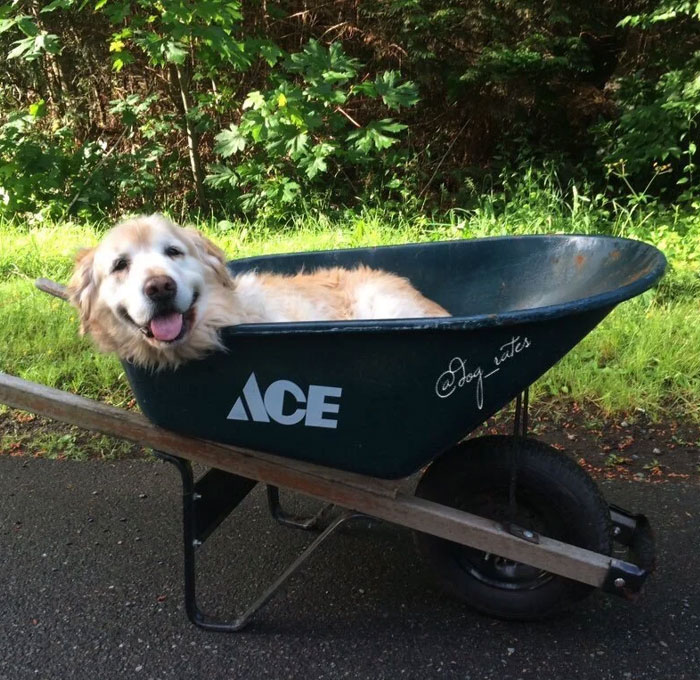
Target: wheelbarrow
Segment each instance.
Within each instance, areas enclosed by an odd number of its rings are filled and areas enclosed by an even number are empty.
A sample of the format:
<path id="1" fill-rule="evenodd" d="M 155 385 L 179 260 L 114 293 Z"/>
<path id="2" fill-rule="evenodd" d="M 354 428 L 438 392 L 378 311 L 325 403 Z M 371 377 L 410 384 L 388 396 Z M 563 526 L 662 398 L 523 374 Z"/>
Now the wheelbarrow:
<path id="1" fill-rule="evenodd" d="M 215 631 L 239 631 L 295 570 L 342 524 L 362 516 L 385 520 L 415 530 L 417 546 L 446 589 L 483 613 L 507 619 L 530 620 L 545 617 L 577 602 L 596 588 L 631 599 L 637 596 L 654 565 L 654 542 L 645 516 L 607 505 L 592 479 L 574 461 L 528 435 L 528 387 L 590 332 L 617 304 L 650 288 L 664 274 L 665 257 L 652 246 L 632 240 L 595 236 L 532 236 L 495 238 L 269 256 L 230 261 L 233 273 L 251 270 L 289 273 L 329 266 L 351 267 L 362 264 L 406 276 L 420 291 L 450 311 L 451 318 L 370 320 L 239 325 L 221 331 L 225 349 L 176 369 L 153 372 L 122 362 L 143 416 L 0 373 L 0 403 L 146 445 L 178 468 L 182 477 L 186 611 L 193 624 Z M 201 612 L 196 601 L 196 550 L 259 482 L 266 484 L 271 514 L 284 525 L 310 530 L 324 529 L 279 578 L 241 615 L 224 621 Z M 323 500 L 341 511 L 333 518 L 328 506 L 311 518 L 292 517 L 280 505 L 279 487 Z M 467 438 L 478 426 L 515 399 L 514 434 Z M 63 286 L 40 279 L 39 288 L 65 299 Z M 195 481 L 191 462 L 206 464 L 208 471 Z M 406 478 L 420 475 L 413 494 L 405 492 Z M 613 555 L 613 541 L 627 551 L 623 559 Z"/>

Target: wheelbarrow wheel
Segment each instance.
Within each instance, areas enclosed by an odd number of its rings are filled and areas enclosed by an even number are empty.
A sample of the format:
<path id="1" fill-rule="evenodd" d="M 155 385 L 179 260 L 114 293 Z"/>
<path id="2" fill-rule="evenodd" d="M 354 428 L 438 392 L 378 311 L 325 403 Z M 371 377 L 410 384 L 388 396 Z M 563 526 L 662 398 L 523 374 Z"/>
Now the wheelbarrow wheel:
<path id="1" fill-rule="evenodd" d="M 516 514 L 510 518 L 509 493 L 511 454 L 514 439 L 507 436 L 487 436 L 466 441 L 448 451 L 431 464 L 417 485 L 416 496 L 498 521 L 512 520 L 515 524 L 555 539 L 607 555 L 612 551 L 612 535 L 609 508 L 592 479 L 579 465 L 544 443 L 531 439 L 518 439 Z M 523 564 L 416 531 L 416 541 L 420 552 L 434 571 L 444 589 L 483 613 L 504 619 L 533 620 L 547 617 L 582 599 L 594 589 L 590 586 Z"/>

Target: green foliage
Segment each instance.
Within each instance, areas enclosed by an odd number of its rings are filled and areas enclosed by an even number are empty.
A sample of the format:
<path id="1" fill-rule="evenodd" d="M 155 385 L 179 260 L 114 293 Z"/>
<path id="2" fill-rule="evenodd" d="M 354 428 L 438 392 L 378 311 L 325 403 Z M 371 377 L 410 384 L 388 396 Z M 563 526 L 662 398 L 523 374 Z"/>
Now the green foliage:
<path id="1" fill-rule="evenodd" d="M 648 12 L 627 16 L 619 22 L 620 27 L 628 26 L 644 32 L 651 41 L 664 37 L 663 50 L 656 49 L 653 67 L 638 70 L 620 79 L 618 96 L 621 112 L 618 118 L 599 125 L 596 129 L 600 143 L 600 151 L 610 174 L 638 188 L 663 173 L 669 176 L 659 189 L 682 201 L 692 200 L 697 194 L 695 183 L 697 152 L 700 135 L 697 122 L 700 110 L 700 43 L 697 39 L 700 29 L 700 4 L 676 0 L 664 0 Z"/>
<path id="2" fill-rule="evenodd" d="M 0 5 L 0 98 L 2 214 L 101 215 L 173 205 L 184 215 L 195 208 L 202 214 L 232 210 L 282 216 L 301 205 L 414 204 L 445 208 L 469 206 L 474 188 L 512 168 L 553 162 L 580 185 L 589 182 L 607 198 L 632 194 L 692 203 L 697 195 L 697 116 L 700 105 L 700 20 L 697 3 L 684 0 L 625 0 L 619 3 L 530 2 L 478 0 L 374 0 L 308 4 L 293 0 L 254 3 L 235 0 L 55 0 L 46 3 L 18 0 Z"/>
<path id="3" fill-rule="evenodd" d="M 44 100 L 38 100 L 27 110 L 13 112 L 6 116 L 5 121 L 0 127 L 0 199 L 4 205 L 4 210 L 10 213 L 35 213 L 43 211 L 53 215 L 55 206 L 67 201 L 66 178 L 79 176 L 87 160 L 100 151 L 95 143 L 80 148 L 75 144 L 71 128 L 63 126 L 47 129 L 42 124 L 45 108 Z"/>
<path id="4" fill-rule="evenodd" d="M 153 115 L 151 110 L 158 104 L 156 94 L 142 101 L 138 95 L 130 95 L 126 99 L 110 102 L 109 112 L 120 118 L 124 127 L 117 140 L 98 140 L 81 143 L 76 139 L 75 128 L 69 117 L 49 120 L 44 100 L 38 100 L 23 111 L 11 112 L 0 126 L 0 213 L 15 214 L 29 214 L 42 218 L 53 218 L 64 215 L 69 206 L 75 214 L 94 219 L 113 207 L 121 195 L 148 207 L 159 186 L 158 167 L 165 168 L 174 161 L 161 139 L 174 127 L 169 116 Z M 113 145 L 122 140 L 136 139 L 142 140 L 131 154 L 112 155 Z"/>
<path id="5" fill-rule="evenodd" d="M 406 125 L 386 117 L 381 108 L 397 111 L 417 104 L 416 86 L 402 80 L 396 69 L 367 73 L 359 60 L 347 55 L 338 41 L 326 46 L 313 39 L 291 55 L 263 33 L 245 26 L 241 3 L 234 0 L 158 0 L 99 0 L 92 6 L 73 0 L 56 0 L 38 12 L 20 2 L 0 12 L 0 34 L 23 36 L 7 45 L 7 62 L 37 63 L 46 76 L 47 98 L 27 102 L 4 121 L 2 187 L 6 214 L 28 213 L 97 215 L 119 208 L 158 206 L 158 199 L 180 186 L 181 200 L 188 205 L 195 195 L 202 209 L 213 196 L 249 212 L 262 209 L 282 212 L 315 192 L 340 188 L 343 200 L 364 192 L 369 185 L 397 183 L 387 164 L 397 156 L 387 154 Z M 86 20 L 100 23 L 103 55 L 111 66 L 110 79 L 117 80 L 128 73 L 128 86 L 106 105 L 98 93 L 102 124 L 107 117 L 119 132 L 84 140 L 86 120 L 79 106 L 70 113 L 60 110 L 70 88 L 64 72 L 67 59 L 73 69 L 83 45 L 61 43 L 48 24 L 86 31 Z M 245 72 L 262 66 L 270 72 L 242 103 L 235 95 Z M 205 159 L 212 150 L 223 159 L 236 161 L 236 166 L 212 165 L 208 197 L 203 184 Z M 159 75 L 153 90 L 133 89 L 134 77 L 146 69 Z M 53 168 L 49 183 L 39 181 L 48 166 Z M 25 121 L 27 110 L 33 121 Z"/>
<path id="6" fill-rule="evenodd" d="M 586 72 L 591 69 L 583 41 L 580 37 L 552 38 L 539 33 L 534 33 L 512 47 L 503 45 L 485 47 L 475 64 L 469 67 L 459 79 L 464 82 L 475 84 L 494 85 L 523 77 L 540 80 L 547 79 L 555 75 L 567 74 L 570 78 L 576 72 Z"/>
<path id="7" fill-rule="evenodd" d="M 407 127 L 389 118 L 371 120 L 362 126 L 348 111 L 354 111 L 369 99 L 379 100 L 391 110 L 414 105 L 418 100 L 416 88 L 411 82 L 401 82 L 397 71 L 388 71 L 377 75 L 374 81 L 361 80 L 362 66 L 358 60 L 347 56 L 340 43 L 333 43 L 327 48 L 312 39 L 301 52 L 291 54 L 272 78 L 271 88 L 250 92 L 244 101 L 239 123 L 231 125 L 216 136 L 215 152 L 225 159 L 236 160 L 236 166 L 212 165 L 207 181 L 210 186 L 229 191 L 245 212 L 264 211 L 285 211 L 309 197 L 309 193 L 332 186 L 336 199 L 352 200 L 352 192 L 358 190 L 348 175 L 359 177 L 359 171 L 382 167 L 388 161 L 385 151 L 399 142 L 397 135 Z"/>
<path id="8" fill-rule="evenodd" d="M 56 54 L 60 52 L 60 40 L 58 36 L 41 29 L 30 15 L 18 13 L 0 19 L 0 34 L 17 28 L 25 37 L 16 40 L 11 44 L 11 48 L 7 54 L 7 59 L 20 59 L 27 62 L 33 62 L 39 60 L 44 53 Z M 40 13 L 49 12 L 56 8 L 56 3 L 54 2 L 41 9 Z M 5 7 L 3 13 L 7 13 L 9 8 Z"/>
<path id="9" fill-rule="evenodd" d="M 212 75 L 223 66 L 244 70 L 249 67 L 260 44 L 238 39 L 237 34 L 242 18 L 240 2 L 229 0 L 206 0 L 195 2 L 183 0 L 165 0 L 155 3 L 149 0 L 128 1 L 122 0 L 100 0 L 96 8 L 103 11 L 115 26 L 126 26 L 113 34 L 110 44 L 113 68 L 118 71 L 137 60 L 133 50 L 143 51 L 153 66 L 163 66 L 167 64 L 196 66 L 203 74 Z"/>

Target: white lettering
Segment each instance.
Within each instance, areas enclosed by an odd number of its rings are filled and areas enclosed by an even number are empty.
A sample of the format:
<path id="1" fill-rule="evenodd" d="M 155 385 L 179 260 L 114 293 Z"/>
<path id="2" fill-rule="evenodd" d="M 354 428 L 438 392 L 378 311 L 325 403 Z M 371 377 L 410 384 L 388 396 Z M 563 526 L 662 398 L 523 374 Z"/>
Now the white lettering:
<path id="1" fill-rule="evenodd" d="M 259 422 L 269 422 L 269 418 L 266 411 L 261 393 L 254 373 L 251 374 L 243 389 L 243 395 L 248 407 L 248 409 L 253 420 Z"/>
<path id="2" fill-rule="evenodd" d="M 326 398 L 340 398 L 342 393 L 343 388 L 317 385 L 309 385 L 307 410 L 305 424 L 307 426 L 330 428 L 337 428 L 337 419 L 328 418 L 324 418 L 324 414 L 335 414 L 339 413 L 340 403 L 327 403 Z"/>
<path id="3" fill-rule="evenodd" d="M 285 393 L 289 393 L 296 399 L 297 403 L 304 404 L 306 401 L 303 391 L 293 382 L 286 380 L 278 380 L 270 385 L 266 391 L 264 399 L 264 404 L 268 414 L 272 419 L 281 424 L 286 425 L 292 425 L 298 423 L 304 418 L 305 412 L 304 408 L 297 408 L 292 414 L 284 414 L 283 411 Z"/>
<path id="4" fill-rule="evenodd" d="M 339 413 L 340 404 L 328 400 L 341 398 L 343 388 L 323 385 L 309 385 L 308 397 L 296 383 L 288 380 L 277 380 L 268 386 L 263 396 L 254 373 L 251 373 L 242 391 L 242 395 L 236 399 L 227 417 L 230 420 L 262 422 L 270 423 L 270 419 L 282 425 L 294 425 L 304 421 L 304 426 L 337 429 L 339 419 L 328 416 Z M 285 413 L 285 399 L 288 394 L 294 399 L 296 408 L 290 413 Z"/>
<path id="5" fill-rule="evenodd" d="M 481 366 L 468 367 L 468 359 L 455 357 L 450 360 L 447 370 L 440 374 L 435 384 L 436 395 L 440 398 L 448 398 L 458 389 L 475 382 L 475 396 L 477 408 L 481 410 L 484 404 L 484 384 L 487 379 L 499 372 L 505 363 L 513 359 L 517 355 L 531 347 L 531 341 L 528 337 L 512 336 L 511 340 L 499 347 L 493 358 L 495 368 L 485 373 Z"/>

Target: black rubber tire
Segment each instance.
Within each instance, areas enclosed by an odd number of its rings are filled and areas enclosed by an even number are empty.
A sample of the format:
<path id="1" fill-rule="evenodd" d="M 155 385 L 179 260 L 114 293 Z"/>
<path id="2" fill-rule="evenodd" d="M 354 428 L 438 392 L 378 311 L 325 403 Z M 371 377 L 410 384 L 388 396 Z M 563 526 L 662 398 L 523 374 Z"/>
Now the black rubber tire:
<path id="1" fill-rule="evenodd" d="M 455 596 L 486 615 L 513 620 L 537 620 L 553 615 L 588 595 L 594 588 L 574 581 L 513 562 L 427 534 L 415 532 L 418 550 L 434 571 L 442 587 Z M 609 508 L 592 479 L 580 466 L 548 445 L 532 439 L 519 439 L 516 494 L 518 511 L 515 524 L 553 538 L 606 555 L 612 554 L 612 535 Z M 426 471 L 416 488 L 416 496 L 498 521 L 508 520 L 508 495 L 513 437 L 487 436 L 465 441 L 442 455 Z"/>

